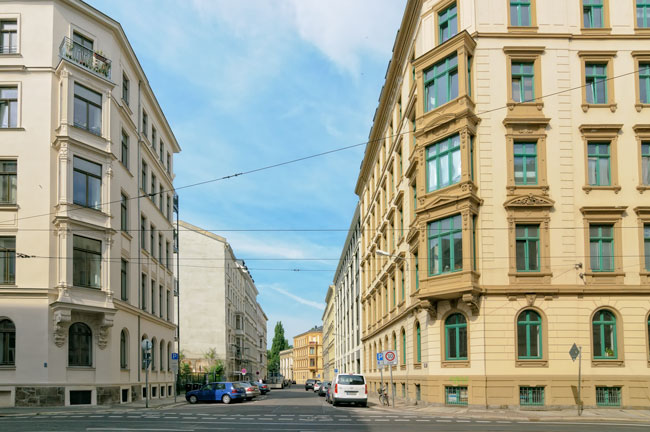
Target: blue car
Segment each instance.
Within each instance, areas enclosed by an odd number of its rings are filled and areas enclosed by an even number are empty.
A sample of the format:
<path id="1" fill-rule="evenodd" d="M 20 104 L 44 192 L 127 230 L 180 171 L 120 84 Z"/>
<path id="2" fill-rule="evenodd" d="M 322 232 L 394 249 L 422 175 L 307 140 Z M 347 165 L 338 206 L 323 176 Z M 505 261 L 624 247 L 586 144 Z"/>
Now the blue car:
<path id="1" fill-rule="evenodd" d="M 232 382 L 213 382 L 205 385 L 199 389 L 187 392 L 185 396 L 186 400 L 192 404 L 202 401 L 210 402 L 221 401 L 227 405 L 233 401 L 243 401 L 246 397 L 246 392 L 244 388 Z"/>

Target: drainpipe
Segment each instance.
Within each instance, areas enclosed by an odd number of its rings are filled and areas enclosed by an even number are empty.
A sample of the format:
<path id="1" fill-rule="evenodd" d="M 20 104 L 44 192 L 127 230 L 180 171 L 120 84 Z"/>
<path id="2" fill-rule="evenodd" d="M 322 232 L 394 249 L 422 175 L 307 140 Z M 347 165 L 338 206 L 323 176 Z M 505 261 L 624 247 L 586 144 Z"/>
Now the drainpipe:
<path id="1" fill-rule="evenodd" d="M 137 226 L 139 226 L 141 214 L 140 199 L 140 191 L 142 187 L 141 182 L 142 179 L 140 170 L 141 168 L 140 130 L 141 126 L 141 80 L 139 80 L 138 85 L 137 126 L 136 124 L 137 140 L 137 166 L 135 167 L 138 187 L 136 192 L 137 200 Z M 142 303 L 142 293 L 141 286 L 141 257 L 142 243 L 141 245 L 142 233 L 137 229 L 138 244 L 137 263 L 137 280 L 140 281 L 140 284 L 137 284 L 138 298 L 138 303 L 137 307 L 141 307 Z M 138 348 L 138 382 L 141 382 L 142 349 Z M 138 314 L 138 346 L 139 348 L 142 335 L 141 332 L 141 314 Z"/>

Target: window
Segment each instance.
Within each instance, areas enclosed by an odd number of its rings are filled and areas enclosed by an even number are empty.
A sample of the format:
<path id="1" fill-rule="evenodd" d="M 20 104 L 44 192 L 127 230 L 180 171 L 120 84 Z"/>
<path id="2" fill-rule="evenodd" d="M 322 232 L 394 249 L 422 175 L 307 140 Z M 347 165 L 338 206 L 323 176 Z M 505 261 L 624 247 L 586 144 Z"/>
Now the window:
<path id="1" fill-rule="evenodd" d="M 147 163 L 143 161 L 142 163 L 141 180 L 141 188 L 146 194 L 147 188 L 147 174 L 148 168 Z"/>
<path id="2" fill-rule="evenodd" d="M 143 109 L 142 114 L 142 132 L 144 136 L 144 137 L 148 137 L 148 116 L 147 114 Z"/>
<path id="3" fill-rule="evenodd" d="M 163 194 L 163 186 L 162 182 L 159 182 L 158 185 L 158 201 L 159 209 L 161 212 L 162 214 L 163 210 L 163 204 L 165 196 Z"/>
<path id="4" fill-rule="evenodd" d="M 464 316 L 458 312 L 448 317 L 445 322 L 445 330 L 446 360 L 467 360 L 467 322 Z"/>
<path id="5" fill-rule="evenodd" d="M 171 173 L 171 156 L 169 152 L 166 153 L 167 164 L 166 168 L 168 173 Z"/>
<path id="6" fill-rule="evenodd" d="M 531 26 L 531 0 L 510 0 L 510 25 L 516 27 L 524 27 Z"/>
<path id="7" fill-rule="evenodd" d="M 0 366 L 11 366 L 15 365 L 16 338 L 15 337 L 16 332 L 14 323 L 8 319 L 2 319 L 0 322 Z"/>
<path id="8" fill-rule="evenodd" d="M 141 246 L 140 244 L 141 249 L 147 250 L 146 249 L 146 218 L 143 216 L 141 216 L 140 235 L 140 240 Z"/>
<path id="9" fill-rule="evenodd" d="M 461 161 L 460 136 L 457 134 L 431 145 L 426 148 L 426 153 L 427 169 L 426 173 L 427 177 L 427 192 L 431 192 L 459 182 L 461 178 Z"/>
<path id="10" fill-rule="evenodd" d="M 171 268 L 170 263 L 171 265 L 170 248 L 170 242 L 168 241 L 166 241 L 165 251 L 166 261 L 166 266 L 169 270 Z"/>
<path id="11" fill-rule="evenodd" d="M 74 89 L 74 126 L 84 129 L 96 135 L 101 135 L 102 95 L 76 83 Z"/>
<path id="12" fill-rule="evenodd" d="M 126 74 L 123 74 L 122 87 L 122 99 L 128 107 L 129 103 L 129 98 L 130 82 Z"/>
<path id="13" fill-rule="evenodd" d="M 586 100 L 588 104 L 607 104 L 608 100 L 607 89 L 607 65 L 599 63 L 586 63 L 585 68 Z"/>
<path id="14" fill-rule="evenodd" d="M 639 63 L 639 78 L 640 102 L 643 104 L 650 104 L 650 63 Z M 649 9 L 650 7 L 650 0 L 648 0 Z"/>
<path id="15" fill-rule="evenodd" d="M 452 100 L 458 97 L 458 63 L 456 54 L 453 55 L 443 60 L 424 72 L 425 108 L 425 113 Z"/>
<path id="16" fill-rule="evenodd" d="M 428 223 L 429 268 L 429 275 L 434 275 L 462 270 L 462 242 L 461 219 L 459 215 Z"/>
<path id="17" fill-rule="evenodd" d="M 544 406 L 544 387 L 520 387 L 520 406 Z"/>
<path id="18" fill-rule="evenodd" d="M 75 32 L 73 34 L 73 43 L 74 43 L 87 49 L 92 51 L 93 49 L 93 41 Z"/>
<path id="19" fill-rule="evenodd" d="M 645 224 L 644 227 L 644 249 L 645 263 L 645 267 L 646 271 L 650 271 L 650 224 Z"/>
<path id="20" fill-rule="evenodd" d="M 400 269 L 401 281 L 401 301 L 404 301 L 405 299 L 405 274 L 404 272 L 405 268 L 403 265 Z"/>
<path id="21" fill-rule="evenodd" d="M 146 297 L 147 277 L 144 273 L 142 273 L 141 278 L 141 308 L 142 310 L 146 310 L 147 306 Z"/>
<path id="22" fill-rule="evenodd" d="M 583 28 L 604 28 L 604 13 L 603 0 L 583 0 Z"/>
<path id="23" fill-rule="evenodd" d="M 592 323 L 593 353 L 594 359 L 617 359 L 618 355 L 617 348 L 616 319 L 613 313 L 608 310 L 600 310 L 594 315 Z"/>
<path id="24" fill-rule="evenodd" d="M 164 307 L 164 290 L 162 285 L 159 285 L 158 288 L 159 299 L 158 310 L 158 314 L 162 319 Z"/>
<path id="25" fill-rule="evenodd" d="M 162 140 L 161 140 L 159 144 L 159 159 L 162 165 L 164 165 L 164 148 L 165 146 Z"/>
<path id="26" fill-rule="evenodd" d="M 156 370 L 156 357 L 155 359 L 156 351 L 156 337 L 151 340 L 152 345 L 151 350 L 151 361 L 150 366 L 151 364 L 151 370 L 154 371 Z M 154 395 L 154 391 L 156 387 L 152 387 L 152 398 Z"/>
<path id="27" fill-rule="evenodd" d="M 163 372 L 164 360 L 165 356 L 164 355 L 164 340 L 160 340 L 162 341 L 159 344 L 159 370 Z M 161 387 L 161 390 L 165 388 Z M 225 386 L 224 384 L 224 388 L 225 390 Z"/>
<path id="28" fill-rule="evenodd" d="M 156 146 L 157 132 L 156 128 L 152 126 L 151 137 L 151 144 L 154 151 L 155 153 Z"/>
<path id="29" fill-rule="evenodd" d="M 445 386 L 445 403 L 448 405 L 460 405 L 464 406 L 468 405 L 468 387 L 465 386 L 461 387 L 457 387 Z"/>
<path id="30" fill-rule="evenodd" d="M 15 205 L 17 202 L 16 198 L 17 186 L 17 160 L 0 160 L 0 205 Z"/>
<path id="31" fill-rule="evenodd" d="M 83 366 L 92 367 L 92 333 L 90 328 L 84 323 L 77 322 L 71 325 L 69 330 L 68 353 L 68 366 Z"/>
<path id="32" fill-rule="evenodd" d="M 596 386 L 596 398 L 597 406 L 621 406 L 621 387 L 600 387 Z"/>
<path id="33" fill-rule="evenodd" d="M 17 120 L 18 118 L 18 89 L 15 87 L 0 87 L 0 128 L 16 128 L 18 124 Z"/>
<path id="34" fill-rule="evenodd" d="M 537 178 L 537 147 L 536 143 L 531 143 L 515 142 L 513 146 L 514 166 L 514 177 L 516 185 L 536 185 L 538 181 Z"/>
<path id="35" fill-rule="evenodd" d="M 101 165 L 97 164 L 75 156 L 73 160 L 73 199 L 75 204 L 86 207 L 93 208 L 99 210 L 101 203 L 101 181 L 102 169 Z"/>
<path id="36" fill-rule="evenodd" d="M 171 321 L 172 316 L 171 315 L 171 309 L 170 292 L 168 289 L 166 292 L 166 305 L 167 307 L 166 312 L 166 317 L 168 321 Z"/>
<path id="37" fill-rule="evenodd" d="M 438 14 L 439 32 L 439 42 L 440 44 L 446 41 L 458 33 L 458 27 L 457 20 L 458 19 L 457 12 L 457 5 L 453 4 L 448 8 Z"/>
<path id="38" fill-rule="evenodd" d="M 128 197 L 125 196 L 127 195 L 121 194 L 120 209 L 120 216 L 121 230 L 125 232 L 129 231 L 128 230 Z"/>
<path id="39" fill-rule="evenodd" d="M 517 337 L 518 359 L 542 359 L 542 321 L 540 315 L 536 312 L 532 310 L 524 310 L 519 316 L 517 320 Z"/>
<path id="40" fill-rule="evenodd" d="M 540 245 L 539 225 L 516 225 L 515 233 L 516 237 L 516 263 L 517 271 L 522 272 L 535 272 L 540 270 L 539 243 Z"/>
<path id="41" fill-rule="evenodd" d="M 123 130 L 122 129 L 121 144 L 121 161 L 124 166 L 128 169 L 129 167 L 129 137 L 127 133 Z"/>
<path id="42" fill-rule="evenodd" d="M 0 23 L 0 54 L 13 54 L 17 53 L 17 32 L 18 26 L 16 20 L 2 20 Z"/>
<path id="43" fill-rule="evenodd" d="M 120 337 L 120 369 L 127 369 L 128 365 L 128 339 L 125 330 L 122 329 Z"/>
<path id="44" fill-rule="evenodd" d="M 151 294 L 150 298 L 151 304 L 151 314 L 155 315 L 155 301 L 156 297 L 155 292 L 156 284 L 155 280 L 151 279 Z"/>
<path id="45" fill-rule="evenodd" d="M 166 216 L 169 221 L 171 221 L 172 220 L 171 207 L 172 196 L 169 194 L 167 195 L 166 208 Z"/>
<path id="46" fill-rule="evenodd" d="M 405 365 L 406 363 L 406 333 L 404 329 L 403 328 L 401 332 L 402 340 L 402 364 Z"/>
<path id="47" fill-rule="evenodd" d="M 161 265 L 163 264 L 163 238 L 162 234 L 159 233 L 158 236 L 158 260 Z"/>
<path id="48" fill-rule="evenodd" d="M 421 363 L 421 330 L 419 322 L 417 322 L 416 325 L 415 329 L 416 333 L 416 363 Z"/>
<path id="49" fill-rule="evenodd" d="M 588 142 L 588 173 L 589 185 L 594 186 L 611 186 L 610 154 L 610 143 L 596 143 Z"/>
<path id="50" fill-rule="evenodd" d="M 650 28 L 650 0 L 636 0 L 636 6 L 637 28 Z"/>
<path id="51" fill-rule="evenodd" d="M 96 240 L 80 236 L 74 235 L 73 238 L 73 285 L 99 289 L 101 287 L 101 241 Z"/>
<path id="52" fill-rule="evenodd" d="M 149 245 L 150 247 L 149 251 L 152 257 L 156 256 L 155 255 L 155 229 L 154 225 L 150 224 L 149 239 Z"/>
<path id="53" fill-rule="evenodd" d="M 530 62 L 517 62 L 511 64 L 512 84 L 512 97 L 515 102 L 531 102 L 535 100 L 534 83 L 534 63 Z"/>
<path id="54" fill-rule="evenodd" d="M 419 289 L 419 268 L 418 253 L 414 254 L 415 268 L 415 291 L 418 291 Z"/>
<path id="55" fill-rule="evenodd" d="M 125 259 L 121 259 L 121 300 L 125 301 L 128 300 L 128 263 Z"/>
<path id="56" fill-rule="evenodd" d="M 590 225 L 589 229 L 590 243 L 590 262 L 591 270 L 595 272 L 609 272 L 614 270 L 614 248 L 613 225 Z"/>
<path id="57" fill-rule="evenodd" d="M 157 197 L 156 194 L 156 189 L 157 177 L 153 174 L 153 170 L 152 169 L 151 180 L 151 184 L 150 195 L 149 195 L 155 206 L 156 204 Z"/>

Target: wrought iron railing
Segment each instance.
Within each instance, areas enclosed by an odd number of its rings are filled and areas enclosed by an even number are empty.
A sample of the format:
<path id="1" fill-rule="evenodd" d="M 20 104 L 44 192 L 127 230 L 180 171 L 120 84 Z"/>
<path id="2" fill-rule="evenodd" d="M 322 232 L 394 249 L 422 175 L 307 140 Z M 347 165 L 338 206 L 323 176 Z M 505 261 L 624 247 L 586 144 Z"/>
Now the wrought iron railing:
<path id="1" fill-rule="evenodd" d="M 445 403 L 448 405 L 460 405 L 464 406 L 468 405 L 468 387 L 455 387 L 445 386 Z"/>
<path id="2" fill-rule="evenodd" d="M 97 75 L 110 80 L 111 78 L 111 61 L 102 55 L 94 51 L 74 42 L 69 37 L 65 37 L 61 43 L 59 52 L 60 58 L 69 61 L 78 65 Z"/>
<path id="3" fill-rule="evenodd" d="M 621 387 L 596 387 L 596 400 L 597 406 L 615 406 L 617 407 L 621 405 Z"/>

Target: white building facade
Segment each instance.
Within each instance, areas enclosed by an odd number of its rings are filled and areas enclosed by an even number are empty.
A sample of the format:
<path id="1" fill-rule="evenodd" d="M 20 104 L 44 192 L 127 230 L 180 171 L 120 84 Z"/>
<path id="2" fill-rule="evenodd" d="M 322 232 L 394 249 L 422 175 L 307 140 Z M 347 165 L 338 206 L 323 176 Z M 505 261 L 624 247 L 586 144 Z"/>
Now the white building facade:
<path id="1" fill-rule="evenodd" d="M 35 2 L 3 1 L 0 16 L 2 32 L 0 57 L 0 244 L 0 406 L 111 404 L 134 401 L 146 395 L 157 398 L 172 396 L 174 378 L 168 362 L 176 333 L 173 312 L 174 280 L 171 265 L 173 242 L 172 210 L 174 198 L 172 160 L 180 148 L 120 24 L 79 0 L 53 0 Z M 145 337 L 154 343 L 148 389 L 144 387 L 145 377 L 140 346 Z"/>
<path id="2" fill-rule="evenodd" d="M 361 373 L 363 360 L 361 353 L 361 302 L 359 286 L 359 250 L 360 228 L 359 209 L 356 207 L 334 278 L 335 316 L 335 324 L 334 328 L 336 349 L 335 368 L 341 373 Z"/>
<path id="3" fill-rule="evenodd" d="M 236 380 L 265 378 L 267 371 L 267 318 L 257 300 L 258 291 L 250 274 L 243 261 L 237 259 L 226 239 L 183 221 L 179 221 L 179 257 L 180 267 L 179 278 L 180 304 L 179 319 L 181 346 L 185 361 L 189 362 L 194 372 L 205 372 L 210 366 L 205 354 L 214 348 L 218 359 L 224 363 L 226 379 Z"/>

